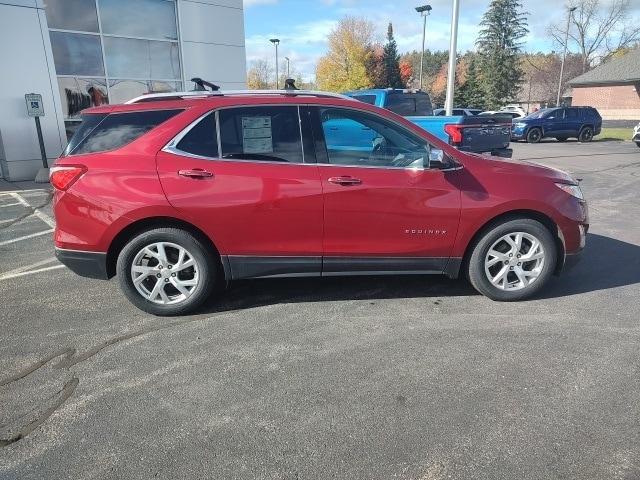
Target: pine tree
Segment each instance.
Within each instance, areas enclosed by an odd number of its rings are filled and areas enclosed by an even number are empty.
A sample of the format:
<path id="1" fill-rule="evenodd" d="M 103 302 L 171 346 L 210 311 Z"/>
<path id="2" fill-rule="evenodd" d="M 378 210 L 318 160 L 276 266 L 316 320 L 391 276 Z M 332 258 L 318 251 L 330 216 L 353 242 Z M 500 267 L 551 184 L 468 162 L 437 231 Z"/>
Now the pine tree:
<path id="1" fill-rule="evenodd" d="M 522 82 L 523 73 L 520 66 L 519 57 L 522 45 L 522 39 L 528 34 L 526 15 L 522 10 L 522 6 L 519 0 L 492 0 L 480 23 L 481 29 L 476 44 L 480 58 L 479 70 L 485 95 L 485 105 L 490 108 L 497 108 L 516 97 Z"/>
<path id="2" fill-rule="evenodd" d="M 391 23 L 389 23 L 387 35 L 387 42 L 385 45 L 382 59 L 383 65 L 383 78 L 386 84 L 386 87 L 397 88 L 404 88 L 404 86 L 401 75 L 399 63 L 400 57 L 397 51 L 397 45 L 393 35 L 393 28 Z"/>
<path id="3" fill-rule="evenodd" d="M 469 61 L 465 83 L 455 91 L 454 102 L 457 105 L 474 108 L 485 108 L 485 97 L 479 74 L 476 56 L 472 55 Z"/>

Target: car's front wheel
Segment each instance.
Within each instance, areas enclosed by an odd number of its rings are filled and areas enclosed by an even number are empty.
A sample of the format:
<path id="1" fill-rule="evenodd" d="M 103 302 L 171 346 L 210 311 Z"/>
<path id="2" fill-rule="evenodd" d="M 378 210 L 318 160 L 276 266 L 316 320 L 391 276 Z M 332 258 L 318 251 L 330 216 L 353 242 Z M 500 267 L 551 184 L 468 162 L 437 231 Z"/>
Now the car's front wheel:
<path id="1" fill-rule="evenodd" d="M 542 131 L 538 128 L 531 128 L 528 132 L 526 137 L 526 141 L 529 143 L 539 143 L 542 138 Z"/>
<path id="2" fill-rule="evenodd" d="M 116 269 L 122 291 L 135 306 L 144 311 L 158 316 L 181 315 L 191 312 L 203 304 L 213 292 L 218 275 L 218 268 L 214 256 L 199 238 L 184 230 L 173 228 L 157 228 L 142 233 L 130 240 L 121 251 L 117 261 Z"/>
<path id="3" fill-rule="evenodd" d="M 474 245 L 468 264 L 468 278 L 476 290 L 493 300 L 502 301 L 514 301 L 529 298 L 541 289 L 551 276 L 556 266 L 557 247 L 552 235 L 544 225 L 536 220 L 523 218 L 511 220 L 494 226 L 484 233 Z"/>

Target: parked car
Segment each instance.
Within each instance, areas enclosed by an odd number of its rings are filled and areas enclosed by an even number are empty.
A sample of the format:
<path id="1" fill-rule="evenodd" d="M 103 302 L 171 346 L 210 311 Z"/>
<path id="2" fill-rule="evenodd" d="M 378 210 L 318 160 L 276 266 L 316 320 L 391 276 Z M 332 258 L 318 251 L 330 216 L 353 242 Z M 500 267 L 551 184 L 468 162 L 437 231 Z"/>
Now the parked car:
<path id="1" fill-rule="evenodd" d="M 480 114 L 482 111 L 482 109 L 468 108 L 452 108 L 452 115 L 457 116 L 463 115 L 464 116 L 472 116 Z M 446 109 L 442 108 L 438 108 L 433 110 L 433 115 L 438 116 L 442 116 L 446 115 Z"/>
<path id="2" fill-rule="evenodd" d="M 117 275 L 122 291 L 136 307 L 159 316 L 189 313 L 233 280 L 278 277 L 384 274 L 444 274 L 452 278 L 465 274 L 477 290 L 494 300 L 511 301 L 532 297 L 555 274 L 576 262 L 584 246 L 588 223 L 587 208 L 578 183 L 566 173 L 534 164 L 487 157 L 459 151 L 401 116 L 345 96 L 316 92 L 230 92 L 150 94 L 121 105 L 107 105 L 83 111 L 82 123 L 51 170 L 56 224 L 54 236 L 56 257 L 78 275 L 106 279 Z M 367 149 L 338 130 L 349 121 L 372 134 Z"/>
<path id="3" fill-rule="evenodd" d="M 640 122 L 639 124 L 635 126 L 633 132 L 632 141 L 634 141 L 639 148 L 640 146 Z"/>
<path id="4" fill-rule="evenodd" d="M 513 105 L 507 105 L 499 109 L 500 112 L 511 112 L 518 113 L 519 116 L 526 116 L 526 112 L 523 108 L 516 104 L 511 104 Z"/>
<path id="5" fill-rule="evenodd" d="M 479 118 L 473 115 L 434 116 L 428 94 L 424 91 L 392 89 L 371 89 L 350 92 L 346 92 L 346 95 L 369 104 L 384 108 L 405 117 L 422 128 L 446 142 L 462 150 L 477 153 L 489 153 L 494 156 L 511 157 L 513 152 L 510 147 L 511 125 L 511 119 L 507 116 L 488 118 Z M 364 132 L 357 128 L 353 128 L 349 134 L 359 139 L 361 143 L 367 144 L 370 140 Z"/>
<path id="6" fill-rule="evenodd" d="M 500 111 L 485 111 L 478 114 L 478 115 L 483 116 L 504 115 L 508 116 L 512 119 L 520 118 L 524 117 L 519 112 L 515 111 L 502 111 L 498 110 Z"/>
<path id="7" fill-rule="evenodd" d="M 511 140 L 525 140 L 529 143 L 537 143 L 543 138 L 552 137 L 562 142 L 570 138 L 576 138 L 581 142 L 589 142 L 601 132 L 602 118 L 595 108 L 589 107 L 563 107 L 539 110 L 513 123 Z"/>

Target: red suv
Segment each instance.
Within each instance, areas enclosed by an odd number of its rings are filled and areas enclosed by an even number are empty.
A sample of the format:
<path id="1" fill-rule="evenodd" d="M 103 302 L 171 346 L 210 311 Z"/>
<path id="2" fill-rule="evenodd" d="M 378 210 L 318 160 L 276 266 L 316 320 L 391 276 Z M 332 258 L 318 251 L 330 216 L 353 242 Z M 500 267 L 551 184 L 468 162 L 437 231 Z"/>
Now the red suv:
<path id="1" fill-rule="evenodd" d="M 82 123 L 51 171 L 51 182 L 55 188 L 55 250 L 59 260 L 79 275 L 106 280 L 117 275 L 124 294 L 140 309 L 158 315 L 184 314 L 197 308 L 220 287 L 236 279 L 349 275 L 409 274 L 444 274 L 454 279 L 463 272 L 476 289 L 493 300 L 522 300 L 539 291 L 551 276 L 574 262 L 584 246 L 588 222 L 587 208 L 578 184 L 567 174 L 544 166 L 460 152 L 392 112 L 335 94 L 299 91 L 293 92 L 221 92 L 147 95 L 123 105 L 102 106 L 84 111 Z M 357 127 L 370 136 L 370 143 L 346 134 Z"/>

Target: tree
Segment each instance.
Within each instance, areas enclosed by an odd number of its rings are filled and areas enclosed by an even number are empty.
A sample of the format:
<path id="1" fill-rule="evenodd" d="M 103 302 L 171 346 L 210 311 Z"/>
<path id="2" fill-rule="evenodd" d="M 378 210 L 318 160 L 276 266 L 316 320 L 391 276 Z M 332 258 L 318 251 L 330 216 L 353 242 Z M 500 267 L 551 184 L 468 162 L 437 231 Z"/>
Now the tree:
<path id="1" fill-rule="evenodd" d="M 406 86 L 410 85 L 413 79 L 413 69 L 411 63 L 405 60 L 401 60 L 399 63 L 400 74 L 403 84 Z"/>
<path id="2" fill-rule="evenodd" d="M 478 68 L 478 64 L 477 55 L 473 54 L 467 54 L 459 64 L 467 68 L 463 75 L 457 73 L 457 79 L 461 84 L 455 91 L 454 100 L 454 104 L 468 107 L 485 108 L 485 97 Z"/>
<path id="3" fill-rule="evenodd" d="M 573 45 L 577 47 L 582 58 L 582 74 L 594 66 L 598 61 L 605 60 L 618 51 L 632 46 L 640 40 L 640 20 L 630 15 L 631 0 L 613 0 L 603 5 L 600 0 L 570 0 L 568 4 L 569 8 L 575 7 L 569 29 L 569 38 L 567 47 Z M 548 31 L 554 38 L 557 44 L 563 49 L 566 35 L 566 16 L 557 23 L 548 26 Z"/>
<path id="4" fill-rule="evenodd" d="M 519 57 L 522 45 L 522 40 L 528 32 L 525 13 L 521 11 L 522 6 L 519 0 L 492 0 L 480 23 L 481 29 L 476 44 L 480 58 L 479 68 L 487 107 L 496 109 L 506 102 L 515 98 L 520 88 L 523 74 L 520 65 Z"/>
<path id="5" fill-rule="evenodd" d="M 521 59 L 521 67 L 524 73 L 524 83 L 518 96 L 519 101 L 525 103 L 556 104 L 556 99 L 560 73 L 561 55 L 555 52 L 547 53 L 539 53 L 532 54 L 524 54 Z M 568 54 L 565 61 L 563 76 L 563 85 L 566 81 L 576 77 L 582 73 L 582 57 L 578 54 Z"/>
<path id="6" fill-rule="evenodd" d="M 383 58 L 382 56 L 384 87 L 399 88 L 404 88 L 404 85 L 402 81 L 399 63 L 400 58 L 397 51 L 397 45 L 393 35 L 393 26 L 389 22 L 387 34 L 387 42 L 384 47 Z"/>
<path id="7" fill-rule="evenodd" d="M 249 89 L 266 89 L 273 88 L 274 84 L 274 71 L 269 62 L 261 59 L 262 60 L 254 60 L 251 65 L 247 73 L 247 85 Z"/>
<path id="8" fill-rule="evenodd" d="M 342 91 L 369 88 L 373 85 L 367 73 L 367 63 L 372 52 L 374 25 L 370 22 L 361 18 L 351 17 L 345 17 L 328 36 L 329 50 L 319 61 L 316 70 L 316 78 L 319 88 L 330 91 Z"/>
<path id="9" fill-rule="evenodd" d="M 367 75 L 372 84 L 373 88 L 386 88 L 386 84 L 384 64 L 384 50 L 383 46 L 379 44 L 376 44 L 371 47 L 371 51 L 365 64 Z"/>
<path id="10" fill-rule="evenodd" d="M 423 79 L 424 89 L 430 93 L 431 86 L 442 66 L 447 63 L 448 55 L 448 51 L 432 51 L 427 49 L 424 54 L 423 71 Z M 411 65 L 411 69 L 413 73 L 411 83 L 406 83 L 407 87 L 418 88 L 419 84 L 420 62 L 421 52 L 415 50 L 401 56 L 401 62 L 405 62 Z"/>

